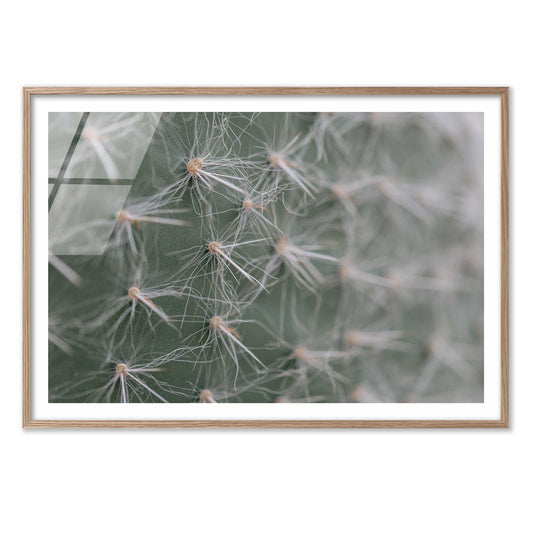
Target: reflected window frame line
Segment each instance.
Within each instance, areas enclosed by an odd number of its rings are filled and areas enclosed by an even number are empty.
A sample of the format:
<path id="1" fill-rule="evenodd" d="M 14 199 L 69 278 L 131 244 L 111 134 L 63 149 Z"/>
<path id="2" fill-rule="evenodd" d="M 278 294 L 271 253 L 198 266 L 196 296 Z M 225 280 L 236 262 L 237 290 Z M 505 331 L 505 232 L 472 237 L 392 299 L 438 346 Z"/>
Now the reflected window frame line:
<path id="1" fill-rule="evenodd" d="M 115 179 L 103 178 L 74 178 L 64 178 L 59 185 L 103 185 L 101 186 L 110 185 L 126 185 L 131 186 L 136 178 L 119 178 Z M 51 177 L 47 179 L 49 184 L 57 184 L 59 178 L 53 178 Z"/>
<path id="2" fill-rule="evenodd" d="M 49 205 L 48 208 L 50 212 L 60 187 L 65 180 L 65 175 L 74 152 L 77 146 L 82 133 L 90 114 L 89 112 L 84 112 L 81 118 L 75 133 L 73 137 L 62 165 L 57 177 L 54 182 L 52 190 L 49 195 L 48 201 Z"/>

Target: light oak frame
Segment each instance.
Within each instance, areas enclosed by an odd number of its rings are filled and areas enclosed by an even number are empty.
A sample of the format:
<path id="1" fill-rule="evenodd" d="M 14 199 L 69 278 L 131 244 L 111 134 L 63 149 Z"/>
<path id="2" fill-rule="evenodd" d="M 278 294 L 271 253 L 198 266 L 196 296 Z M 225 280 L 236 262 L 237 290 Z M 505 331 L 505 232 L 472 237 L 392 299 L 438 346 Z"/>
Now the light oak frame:
<path id="1" fill-rule="evenodd" d="M 24 87 L 23 92 L 23 412 L 23 428 L 256 428 L 509 428 L 509 87 L 276 87 Z M 31 97 L 43 95 L 279 95 L 372 95 L 376 96 L 413 95 L 487 95 L 500 96 L 501 102 L 501 407 L 500 418 L 496 420 L 33 420 L 31 414 Z"/>

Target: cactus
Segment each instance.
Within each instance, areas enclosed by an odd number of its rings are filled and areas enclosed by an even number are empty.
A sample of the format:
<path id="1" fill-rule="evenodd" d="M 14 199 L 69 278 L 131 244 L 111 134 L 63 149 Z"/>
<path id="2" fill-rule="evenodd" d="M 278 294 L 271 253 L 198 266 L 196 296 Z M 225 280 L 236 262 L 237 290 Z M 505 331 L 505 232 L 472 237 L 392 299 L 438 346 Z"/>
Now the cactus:
<path id="1" fill-rule="evenodd" d="M 121 113 L 51 114 L 49 159 L 53 190 L 49 220 L 49 401 L 60 402 L 483 402 L 483 176 L 482 115 L 461 113 Z M 61 186 L 56 185 L 58 172 L 63 172 Z"/>

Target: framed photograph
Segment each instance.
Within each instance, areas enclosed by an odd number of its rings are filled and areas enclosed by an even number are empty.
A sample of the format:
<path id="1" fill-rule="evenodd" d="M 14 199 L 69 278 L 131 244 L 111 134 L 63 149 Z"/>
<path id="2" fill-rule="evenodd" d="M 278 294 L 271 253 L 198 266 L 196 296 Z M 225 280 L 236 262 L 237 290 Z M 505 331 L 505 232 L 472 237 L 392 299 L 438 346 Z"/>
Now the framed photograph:
<path id="1" fill-rule="evenodd" d="M 24 87 L 24 250 L 23 427 L 53 427 L 504 428 L 509 426 L 509 252 L 508 243 L 509 93 L 506 87 L 345 88 L 154 88 Z"/>

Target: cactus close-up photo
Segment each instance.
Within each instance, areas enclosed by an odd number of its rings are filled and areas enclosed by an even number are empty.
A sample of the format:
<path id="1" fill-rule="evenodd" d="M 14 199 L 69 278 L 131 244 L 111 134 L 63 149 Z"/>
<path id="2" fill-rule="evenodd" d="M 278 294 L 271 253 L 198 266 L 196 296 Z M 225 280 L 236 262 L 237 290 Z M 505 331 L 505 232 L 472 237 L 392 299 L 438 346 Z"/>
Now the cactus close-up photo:
<path id="1" fill-rule="evenodd" d="M 483 314 L 483 113 L 457 112 L 55 112 L 48 115 L 49 222 L 48 323 L 48 401 L 56 403 L 476 403 L 484 402 Z"/>

